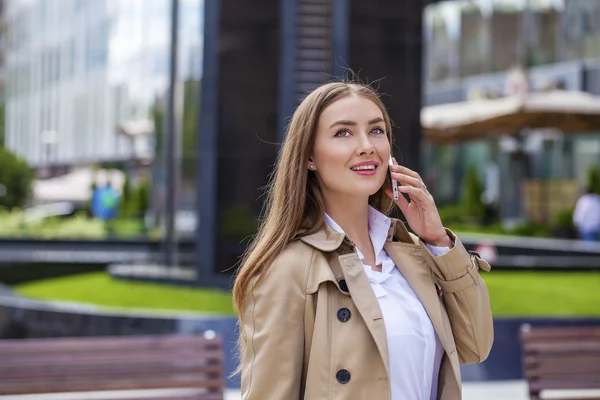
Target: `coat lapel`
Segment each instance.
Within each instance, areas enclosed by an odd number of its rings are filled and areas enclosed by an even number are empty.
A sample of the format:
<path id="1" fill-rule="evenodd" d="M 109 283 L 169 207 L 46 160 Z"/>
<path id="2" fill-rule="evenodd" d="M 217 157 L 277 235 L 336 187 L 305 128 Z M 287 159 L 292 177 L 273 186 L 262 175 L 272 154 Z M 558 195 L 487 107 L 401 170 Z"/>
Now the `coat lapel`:
<path id="1" fill-rule="evenodd" d="M 392 259 L 401 273 L 409 283 L 419 298 L 425 309 L 448 355 L 454 350 L 454 346 L 448 342 L 442 318 L 442 312 L 437 292 L 431 275 L 424 261 L 414 259 L 418 257 L 422 257 L 418 246 L 407 245 L 402 243 L 395 242 L 393 243 L 387 243 L 384 248 L 388 254 Z"/>
<path id="2" fill-rule="evenodd" d="M 386 332 L 382 314 L 376 297 L 372 289 L 366 274 L 364 272 L 364 267 L 356 253 L 340 255 L 339 259 L 343 274 L 350 291 L 354 303 L 365 323 L 375 342 L 386 367 L 389 372 L 389 356 Z"/>

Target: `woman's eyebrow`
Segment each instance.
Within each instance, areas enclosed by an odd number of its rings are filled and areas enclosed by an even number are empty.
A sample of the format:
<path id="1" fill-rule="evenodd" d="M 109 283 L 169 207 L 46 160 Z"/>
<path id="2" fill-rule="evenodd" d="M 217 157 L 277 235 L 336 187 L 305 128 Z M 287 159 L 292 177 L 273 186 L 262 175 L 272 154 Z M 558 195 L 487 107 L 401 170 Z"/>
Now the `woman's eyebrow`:
<path id="1" fill-rule="evenodd" d="M 357 124 L 356 122 L 348 120 L 340 120 L 335 122 L 329 127 L 331 128 L 337 125 L 352 126 L 356 126 Z M 368 126 L 379 122 L 383 122 L 385 120 L 384 119 L 380 117 L 376 117 L 368 122 Z"/>

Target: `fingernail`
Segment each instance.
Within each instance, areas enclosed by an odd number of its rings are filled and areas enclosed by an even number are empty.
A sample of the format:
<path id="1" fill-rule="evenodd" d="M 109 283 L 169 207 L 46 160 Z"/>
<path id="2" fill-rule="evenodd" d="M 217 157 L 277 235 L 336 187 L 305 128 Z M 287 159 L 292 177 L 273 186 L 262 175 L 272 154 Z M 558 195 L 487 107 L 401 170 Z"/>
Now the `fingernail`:
<path id="1" fill-rule="evenodd" d="M 394 163 L 394 164 L 398 164 L 394 156 L 392 159 Z"/>

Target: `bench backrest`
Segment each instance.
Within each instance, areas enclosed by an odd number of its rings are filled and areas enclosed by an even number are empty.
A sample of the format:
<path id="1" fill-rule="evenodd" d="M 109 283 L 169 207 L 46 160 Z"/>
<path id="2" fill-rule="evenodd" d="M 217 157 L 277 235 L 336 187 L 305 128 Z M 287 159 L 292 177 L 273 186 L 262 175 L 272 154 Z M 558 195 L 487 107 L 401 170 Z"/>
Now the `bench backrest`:
<path id="1" fill-rule="evenodd" d="M 0 394 L 21 394 L 140 389 L 187 388 L 206 389 L 206 393 L 222 393 L 225 386 L 224 369 L 224 357 L 222 341 L 219 337 L 158 335 L 154 336 L 144 336 L 0 340 Z M 221 398 L 210 396 L 205 398 Z"/>
<path id="2" fill-rule="evenodd" d="M 571 327 L 549 328 L 534 328 L 529 325 L 524 325 L 521 329 L 520 336 L 522 347 L 523 366 L 525 378 L 528 382 L 531 399 L 539 399 L 541 391 L 557 389 L 600 389 L 600 327 Z"/>

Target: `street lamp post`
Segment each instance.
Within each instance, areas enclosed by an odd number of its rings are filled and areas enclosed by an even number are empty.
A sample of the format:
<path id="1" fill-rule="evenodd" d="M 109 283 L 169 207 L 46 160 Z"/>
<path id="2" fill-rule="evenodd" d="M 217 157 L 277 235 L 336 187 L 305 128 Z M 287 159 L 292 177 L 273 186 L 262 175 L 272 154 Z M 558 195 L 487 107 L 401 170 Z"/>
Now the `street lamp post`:
<path id="1" fill-rule="evenodd" d="M 45 167 L 48 175 L 52 174 L 51 173 L 51 164 L 53 156 L 53 150 L 56 146 L 58 142 L 57 139 L 57 132 L 53 130 L 44 130 L 41 135 L 42 137 L 41 143 L 42 143 L 44 155 L 43 154 Z"/>
<path id="2" fill-rule="evenodd" d="M 180 167 L 178 154 L 180 150 L 179 131 L 177 121 L 177 71 L 178 65 L 177 61 L 178 55 L 178 22 L 179 0 L 171 0 L 170 65 L 169 87 L 167 109 L 167 122 L 165 138 L 167 187 L 165 210 L 165 262 L 168 267 L 176 267 L 178 263 L 177 242 L 175 229 L 176 213 L 178 198 Z"/>

